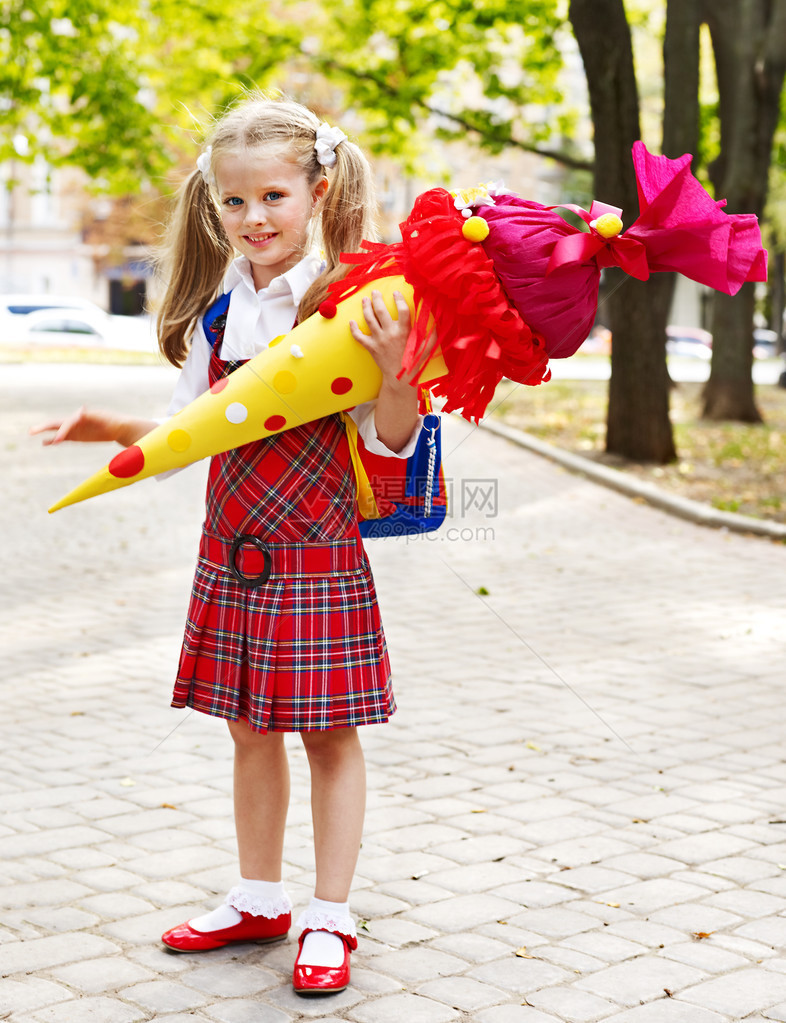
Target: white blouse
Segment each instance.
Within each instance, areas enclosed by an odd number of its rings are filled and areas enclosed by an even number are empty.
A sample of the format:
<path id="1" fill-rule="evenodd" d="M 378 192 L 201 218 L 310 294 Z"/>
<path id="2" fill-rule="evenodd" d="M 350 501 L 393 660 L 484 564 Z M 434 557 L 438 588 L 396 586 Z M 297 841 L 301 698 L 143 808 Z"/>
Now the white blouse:
<path id="1" fill-rule="evenodd" d="M 245 256 L 238 257 L 231 265 L 224 280 L 223 292 L 233 289 L 221 351 L 222 360 L 229 361 L 250 359 L 267 347 L 271 340 L 291 330 L 301 298 L 323 270 L 323 263 L 315 254 L 309 254 L 293 267 L 272 281 L 267 287 L 257 291 L 251 273 L 251 265 Z M 189 353 L 183 366 L 168 409 L 168 415 L 172 416 L 208 389 L 211 348 L 204 335 L 203 322 L 201 317 L 195 327 Z M 413 454 L 422 423 L 421 416 L 406 445 L 398 452 L 392 451 L 378 439 L 374 414 L 376 398 L 349 410 L 367 449 L 373 453 L 385 456 L 406 458 Z"/>

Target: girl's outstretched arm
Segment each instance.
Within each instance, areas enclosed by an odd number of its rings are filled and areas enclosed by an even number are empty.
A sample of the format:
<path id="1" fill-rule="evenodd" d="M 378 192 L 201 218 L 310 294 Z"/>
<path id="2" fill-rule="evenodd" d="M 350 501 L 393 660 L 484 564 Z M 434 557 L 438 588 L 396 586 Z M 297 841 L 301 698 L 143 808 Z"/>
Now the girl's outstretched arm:
<path id="1" fill-rule="evenodd" d="M 99 442 L 115 441 L 125 447 L 133 444 L 158 425 L 155 420 L 118 415 L 109 411 L 88 409 L 83 406 L 68 417 L 50 420 L 31 427 L 29 431 L 30 435 L 47 434 L 43 441 L 44 445 L 55 445 L 64 441 Z"/>
<path id="2" fill-rule="evenodd" d="M 380 293 L 374 290 L 371 299 L 363 298 L 363 311 L 370 334 L 364 333 L 355 321 L 350 321 L 350 329 L 354 338 L 372 354 L 383 375 L 382 384 L 374 412 L 377 435 L 380 441 L 393 452 L 400 451 L 410 438 L 418 419 L 418 390 L 406 380 L 399 379 L 397 375 L 401 369 L 403 355 L 411 327 L 411 319 L 408 304 L 399 292 L 393 293 L 398 315 L 396 319 L 391 316 Z"/>

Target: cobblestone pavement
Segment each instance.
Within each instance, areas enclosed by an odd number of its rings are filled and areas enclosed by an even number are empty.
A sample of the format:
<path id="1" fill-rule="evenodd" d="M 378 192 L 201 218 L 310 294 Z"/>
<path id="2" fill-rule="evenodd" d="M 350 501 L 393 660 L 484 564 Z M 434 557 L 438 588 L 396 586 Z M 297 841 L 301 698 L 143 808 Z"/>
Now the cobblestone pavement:
<path id="1" fill-rule="evenodd" d="M 783 759 L 785 547 L 763 540 L 702 529 L 626 499 L 456 420 L 446 423 L 445 460 L 454 490 L 454 518 L 434 539 L 374 542 L 371 550 L 395 672 L 399 711 L 390 724 L 365 730 L 370 787 L 367 827 L 352 900 L 362 933 L 349 990 L 324 1000 L 300 1000 L 288 986 L 295 941 L 194 955 L 169 954 L 157 941 L 163 929 L 215 904 L 235 879 L 230 747 L 223 723 L 168 707 L 201 515 L 203 468 L 194 468 L 167 482 L 148 481 L 48 517 L 44 508 L 105 461 L 105 451 L 87 444 L 48 451 L 24 435 L 28 424 L 85 399 L 150 412 L 163 408 L 173 379 L 167 370 L 2 366 L 0 418 L 4 466 L 3 673 L 0 820 L 0 1018 L 19 1023 L 195 1023 L 273 1023 L 316 1019 L 357 1023 L 704 1023 L 786 1020 L 786 765 Z M 297 738 L 292 736 L 293 796 L 286 850 L 286 880 L 298 908 L 308 898 L 313 880 L 306 762 Z"/>

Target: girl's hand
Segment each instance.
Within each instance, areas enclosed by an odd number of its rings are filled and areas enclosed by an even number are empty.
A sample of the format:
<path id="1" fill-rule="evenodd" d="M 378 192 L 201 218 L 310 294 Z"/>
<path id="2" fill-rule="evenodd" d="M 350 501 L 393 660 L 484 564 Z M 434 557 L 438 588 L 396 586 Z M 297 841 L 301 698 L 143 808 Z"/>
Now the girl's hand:
<path id="1" fill-rule="evenodd" d="M 398 316 L 395 320 L 389 312 L 379 291 L 373 290 L 371 298 L 363 298 L 363 312 L 370 333 L 364 333 L 355 321 L 350 321 L 350 329 L 353 337 L 370 352 L 382 372 L 383 380 L 374 413 L 377 436 L 393 453 L 402 450 L 408 441 L 418 420 L 418 390 L 408 379 L 398 379 L 403 356 L 411 326 L 410 308 L 401 294 L 394 291 L 394 300 Z"/>
<path id="2" fill-rule="evenodd" d="M 31 427 L 29 431 L 30 435 L 50 434 L 43 439 L 44 446 L 56 445 L 66 441 L 95 442 L 107 442 L 116 441 L 122 445 L 127 446 L 134 443 L 157 425 L 154 421 L 119 416 L 103 410 L 89 410 L 83 406 L 66 418 L 51 420 Z"/>
<path id="3" fill-rule="evenodd" d="M 409 386 L 409 381 L 398 379 L 404 352 L 411 328 L 411 318 L 408 304 L 400 292 L 394 291 L 393 296 L 397 313 L 397 319 L 391 315 L 379 291 L 375 289 L 370 297 L 363 298 L 363 312 L 369 332 L 364 332 L 354 320 L 350 322 L 350 330 L 353 336 L 372 356 L 382 372 L 385 383 L 394 387 Z"/>

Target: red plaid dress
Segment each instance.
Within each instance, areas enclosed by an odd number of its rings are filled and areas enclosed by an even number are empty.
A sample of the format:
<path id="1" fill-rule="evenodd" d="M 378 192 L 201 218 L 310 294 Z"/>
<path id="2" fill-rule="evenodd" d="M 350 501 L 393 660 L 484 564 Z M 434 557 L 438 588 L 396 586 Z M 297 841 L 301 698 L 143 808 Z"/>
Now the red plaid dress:
<path id="1" fill-rule="evenodd" d="M 388 657 L 373 580 L 357 527 L 354 474 L 344 428 L 338 416 L 331 416 L 213 457 L 209 473 L 205 520 L 172 706 L 189 707 L 230 720 L 245 719 L 256 732 L 317 730 L 385 722 L 395 710 Z M 231 543 L 241 533 L 264 539 L 271 552 L 272 569 L 269 579 L 257 588 L 242 587 L 228 568 Z M 243 577 L 259 575 L 263 556 L 251 545 L 243 545 L 234 560 Z M 210 385 L 240 365 L 219 360 L 215 344 L 210 365 Z"/>

